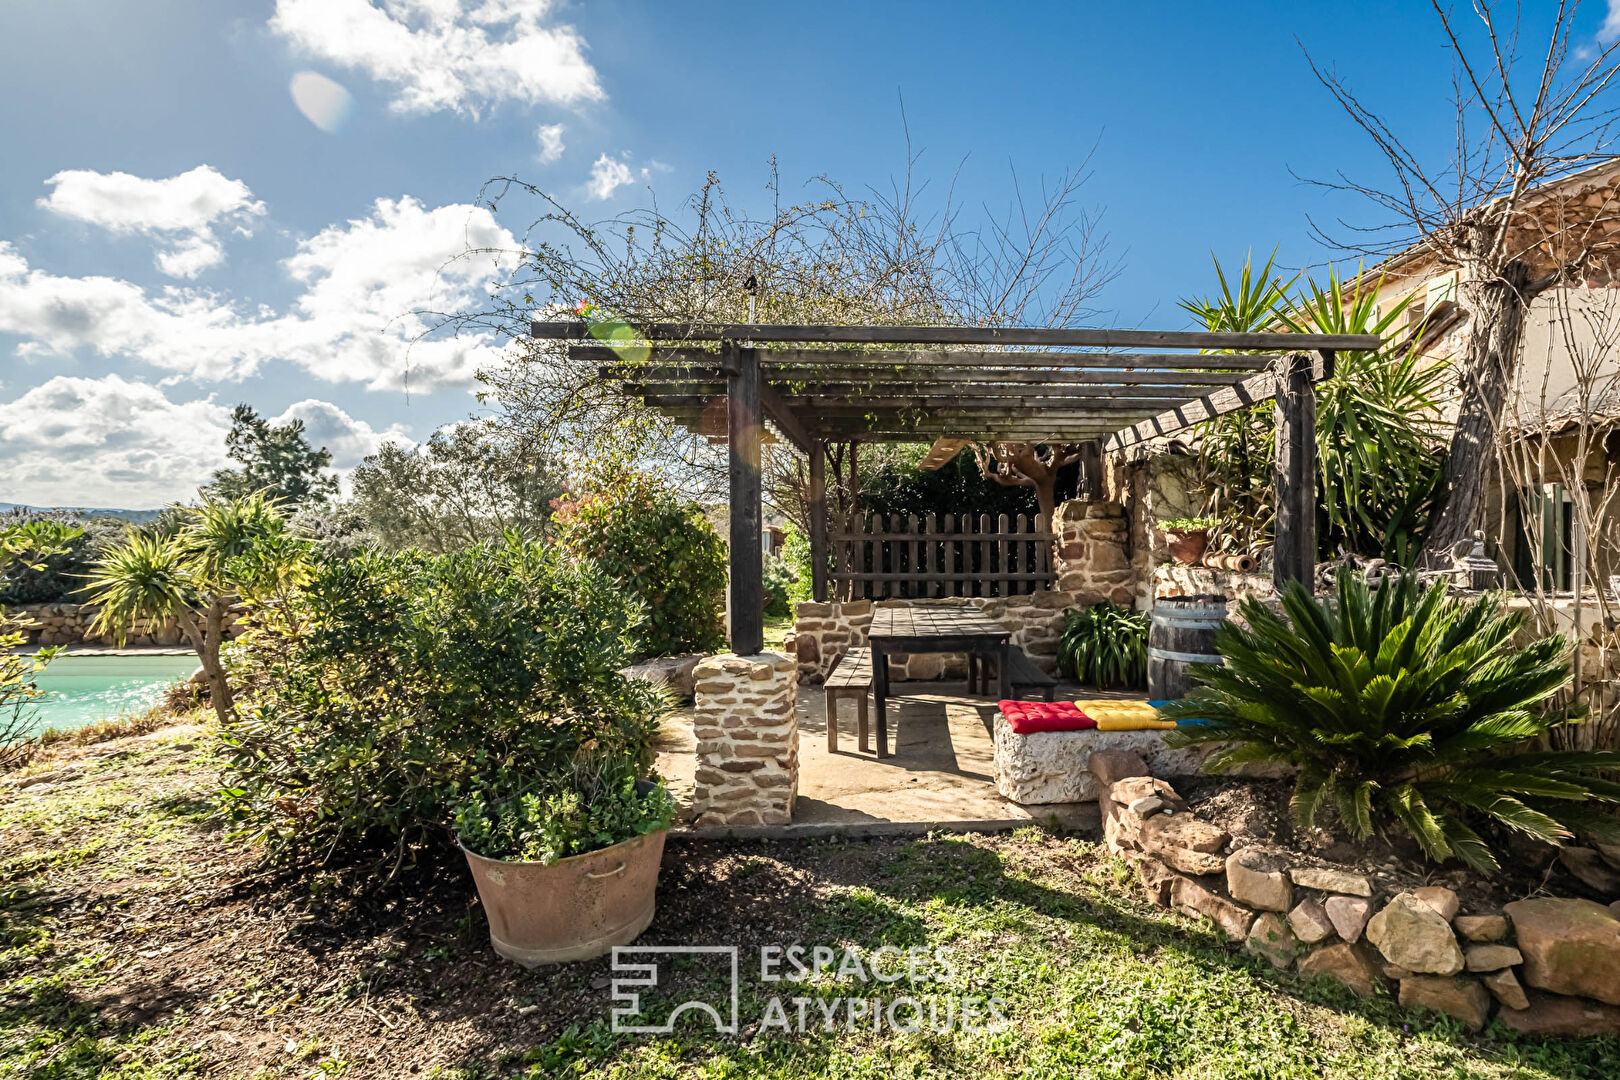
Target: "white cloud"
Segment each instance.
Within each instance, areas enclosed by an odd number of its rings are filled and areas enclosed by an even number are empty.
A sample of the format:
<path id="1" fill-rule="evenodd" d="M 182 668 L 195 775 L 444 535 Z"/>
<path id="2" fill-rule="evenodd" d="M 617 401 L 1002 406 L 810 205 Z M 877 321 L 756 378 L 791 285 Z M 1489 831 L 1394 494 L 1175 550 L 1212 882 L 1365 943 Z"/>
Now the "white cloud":
<path id="1" fill-rule="evenodd" d="M 278 0 L 269 27 L 308 54 L 363 72 L 393 89 L 392 110 L 410 115 L 449 110 L 477 117 L 483 108 L 503 102 L 572 104 L 604 98 L 596 73 L 585 57 L 586 42 L 571 26 L 550 24 L 551 0 L 382 0 Z"/>
<path id="2" fill-rule="evenodd" d="M 214 469 L 226 464 L 224 440 L 230 425 L 230 409 L 209 398 L 179 403 L 170 401 L 159 388 L 112 374 L 99 379 L 57 376 L 8 402 L 0 402 L 0 455 L 7 463 L 0 499 L 39 505 L 74 505 L 148 509 L 191 495 Z"/>
<path id="3" fill-rule="evenodd" d="M 81 349 L 109 357 L 130 357 L 193 380 L 250 376 L 270 360 L 286 360 L 328 382 L 362 382 L 372 389 L 427 389 L 470 384 L 477 369 L 495 361 L 499 346 L 490 334 L 421 337 L 433 327 L 432 317 L 415 314 L 417 310 L 456 311 L 482 303 L 510 260 L 494 254 L 466 255 L 472 249 L 514 250 L 517 241 L 486 208 L 456 204 L 429 209 L 413 198 L 379 199 L 367 217 L 332 226 L 302 242 L 282 266 L 301 291 L 284 313 L 262 308 L 249 313 L 228 297 L 206 289 L 168 287 L 153 293 L 117 277 L 60 277 L 34 267 L 8 242 L 0 241 L 0 331 L 24 338 L 16 353 L 26 358 L 69 355 Z"/>
<path id="4" fill-rule="evenodd" d="M 225 437 L 231 426 L 231 409 L 211 395 L 192 401 L 172 401 L 161 388 L 112 374 L 97 379 L 59 375 L 0 405 L 0 458 L 8 462 L 0 500 L 40 505 L 63 505 L 145 509 L 191 499 L 215 469 L 232 466 L 225 453 Z M 412 442 L 399 425 L 380 431 L 329 402 L 306 398 L 270 420 L 274 425 L 304 419 L 308 441 L 332 451 L 334 469 L 342 478 L 385 441 Z"/>
<path id="5" fill-rule="evenodd" d="M 538 158 L 539 162 L 544 165 L 550 165 L 560 159 L 565 149 L 563 140 L 564 126 L 560 124 L 540 125 L 537 131 L 537 140 L 540 148 Z"/>
<path id="6" fill-rule="evenodd" d="M 1607 9 L 1605 19 L 1597 34 L 1598 40 L 1605 44 L 1613 42 L 1620 38 L 1620 0 L 1608 0 Z"/>
<path id="7" fill-rule="evenodd" d="M 379 432 L 364 420 L 353 417 L 332 403 L 316 399 L 306 399 L 292 405 L 270 422 L 274 425 L 283 425 L 296 418 L 305 423 L 305 435 L 312 446 L 325 448 L 332 452 L 332 467 L 344 475 L 369 455 L 374 454 L 385 441 L 415 445 L 404 428 L 398 424 Z"/>
<path id="8" fill-rule="evenodd" d="M 90 170 L 65 170 L 46 180 L 53 191 L 37 201 L 40 206 L 61 216 L 104 228 L 116 234 L 147 236 L 161 244 L 155 259 L 160 270 L 171 276 L 190 278 L 224 261 L 224 251 L 215 227 L 227 224 L 242 236 L 251 236 L 252 220 L 265 214 L 264 203 L 254 200 L 246 183 L 228 178 L 205 164 L 168 179 L 148 179 L 121 172 L 101 173 Z"/>
<path id="9" fill-rule="evenodd" d="M 592 167 L 587 189 L 591 197 L 600 200 L 608 200 L 618 188 L 634 182 L 634 175 L 627 164 L 604 153 L 597 160 Z"/>

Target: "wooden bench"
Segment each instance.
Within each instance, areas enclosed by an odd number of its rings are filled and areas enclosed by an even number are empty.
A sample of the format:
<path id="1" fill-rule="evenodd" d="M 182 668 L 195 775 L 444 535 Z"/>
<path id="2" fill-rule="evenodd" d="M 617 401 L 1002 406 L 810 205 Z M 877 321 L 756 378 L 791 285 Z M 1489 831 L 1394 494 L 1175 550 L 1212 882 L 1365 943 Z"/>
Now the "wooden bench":
<path id="1" fill-rule="evenodd" d="M 1038 694 L 1046 701 L 1052 701 L 1058 680 L 1037 668 L 1020 647 L 1010 646 L 1006 649 L 1014 698 L 1022 700 L 1028 694 Z M 989 654 L 969 654 L 968 693 L 987 693 L 997 657 Z"/>
<path id="2" fill-rule="evenodd" d="M 837 753 L 838 729 L 838 700 L 852 697 L 857 703 L 858 733 L 858 746 L 861 753 L 869 750 L 867 696 L 872 687 L 873 671 L 871 651 L 865 647 L 847 651 L 827 677 L 824 685 L 828 753 Z"/>

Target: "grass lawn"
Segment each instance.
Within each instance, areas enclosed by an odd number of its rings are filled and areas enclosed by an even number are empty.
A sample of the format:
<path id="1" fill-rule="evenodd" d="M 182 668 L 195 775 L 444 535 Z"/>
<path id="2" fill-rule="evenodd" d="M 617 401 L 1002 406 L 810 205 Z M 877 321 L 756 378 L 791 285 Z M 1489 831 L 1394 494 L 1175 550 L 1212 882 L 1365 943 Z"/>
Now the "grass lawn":
<path id="1" fill-rule="evenodd" d="M 790 614 L 783 616 L 765 616 L 764 621 L 764 645 L 767 650 L 780 651 L 787 634 L 793 630 L 793 618 Z"/>
<path id="2" fill-rule="evenodd" d="M 494 958 L 466 868 L 449 859 L 401 871 L 385 889 L 361 895 L 349 870 L 278 874 L 257 864 L 250 841 L 228 838 L 206 802 L 213 775 L 209 734 L 194 729 L 110 745 L 73 779 L 0 796 L 0 1077 L 694 1077 L 1167 1077 L 1190 1078 L 1614 1077 L 1620 1074 L 1620 1043 L 1517 1041 L 1498 1027 L 1475 1039 L 1444 1019 L 1413 1020 L 1384 999 L 1364 1004 L 1331 987 L 1309 986 L 1231 951 L 1206 928 L 1137 900 L 1123 867 L 1090 841 L 1030 830 L 1011 836 L 733 844 L 672 842 L 665 857 L 658 918 L 640 943 L 741 947 L 740 1031 L 718 1036 L 688 1017 L 672 1036 L 615 1035 L 609 1023 L 611 980 L 606 959 L 527 972 Z M 829 974 L 810 984 L 767 983 L 758 978 L 758 948 L 793 944 L 945 951 L 955 971 L 943 984 L 880 984 Z M 1009 1023 L 1001 1031 L 873 1031 L 868 1020 L 828 1029 L 816 1000 L 909 996 L 999 998 Z M 697 957 L 673 964 L 673 980 L 643 999 L 651 1013 L 694 995 L 724 997 L 728 982 Z M 773 995 L 808 999 L 810 1030 L 786 1033 L 759 1023 Z"/>

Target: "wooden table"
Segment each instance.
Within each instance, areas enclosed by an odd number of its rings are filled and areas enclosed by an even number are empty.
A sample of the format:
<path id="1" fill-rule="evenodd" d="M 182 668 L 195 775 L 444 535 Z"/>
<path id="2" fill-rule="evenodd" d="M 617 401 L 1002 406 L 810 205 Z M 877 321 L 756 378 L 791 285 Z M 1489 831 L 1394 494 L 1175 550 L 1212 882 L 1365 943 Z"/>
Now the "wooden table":
<path id="1" fill-rule="evenodd" d="M 1005 659 L 1011 633 L 999 623 L 975 611 L 931 607 L 909 608 L 894 607 L 875 610 L 868 634 L 873 668 L 873 692 L 876 711 L 877 757 L 889 757 L 886 700 L 888 693 L 888 656 L 897 653 L 978 653 L 995 655 L 998 660 L 1000 698 L 1011 697 L 1010 666 Z"/>

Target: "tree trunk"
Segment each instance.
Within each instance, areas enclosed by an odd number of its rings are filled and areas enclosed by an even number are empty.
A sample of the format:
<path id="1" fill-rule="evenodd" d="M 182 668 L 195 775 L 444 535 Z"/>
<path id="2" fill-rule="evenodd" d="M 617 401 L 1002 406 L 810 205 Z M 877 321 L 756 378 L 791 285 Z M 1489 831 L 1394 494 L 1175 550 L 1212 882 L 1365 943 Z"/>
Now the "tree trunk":
<path id="1" fill-rule="evenodd" d="M 1032 477 L 1032 483 L 1037 499 L 1039 511 L 1049 522 L 1053 520 L 1056 506 L 1055 489 L 1057 474 L 1056 469 L 1044 470 L 1044 474 Z"/>
<path id="2" fill-rule="evenodd" d="M 1460 407 L 1445 467 L 1440 509 L 1428 532 L 1424 548 L 1424 562 L 1433 569 L 1451 564 L 1450 548 L 1480 527 L 1488 472 L 1496 447 L 1496 430 L 1517 363 L 1528 299 L 1529 267 L 1515 259 L 1494 274 L 1487 266 L 1464 266 L 1459 292 L 1469 316 L 1469 330 L 1459 369 Z"/>
<path id="3" fill-rule="evenodd" d="M 182 612 L 181 622 L 199 658 L 209 689 L 210 701 L 220 722 L 224 725 L 235 718 L 234 701 L 219 655 L 222 642 L 225 600 L 217 598 L 209 604 L 200 622 L 195 613 Z"/>

